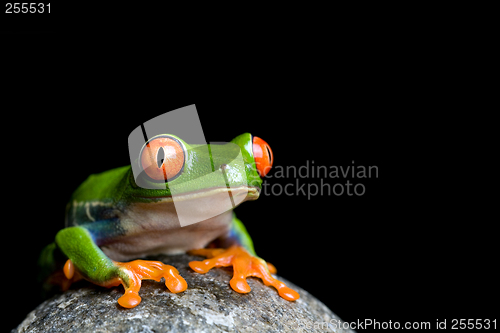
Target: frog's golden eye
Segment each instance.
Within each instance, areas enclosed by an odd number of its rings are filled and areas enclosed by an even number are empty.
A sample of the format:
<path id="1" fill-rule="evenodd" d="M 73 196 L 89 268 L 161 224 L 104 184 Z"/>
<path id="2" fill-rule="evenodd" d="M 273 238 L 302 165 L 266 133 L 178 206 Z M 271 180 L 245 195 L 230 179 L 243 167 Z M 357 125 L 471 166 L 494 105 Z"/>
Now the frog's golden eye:
<path id="1" fill-rule="evenodd" d="M 154 180 L 161 181 L 170 181 L 180 175 L 184 166 L 185 156 L 185 152 L 181 143 L 176 139 L 169 136 L 158 136 L 147 142 L 143 148 L 140 155 L 140 163 L 142 168 L 147 175 Z"/>

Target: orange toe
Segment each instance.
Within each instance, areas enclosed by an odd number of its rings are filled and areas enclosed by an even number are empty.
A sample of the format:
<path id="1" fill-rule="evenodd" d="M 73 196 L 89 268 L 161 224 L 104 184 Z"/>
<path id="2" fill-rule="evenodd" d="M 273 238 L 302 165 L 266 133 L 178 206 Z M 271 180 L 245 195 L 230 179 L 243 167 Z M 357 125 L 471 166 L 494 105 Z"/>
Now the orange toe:
<path id="1" fill-rule="evenodd" d="M 277 272 L 277 271 L 276 267 L 272 264 L 268 262 L 267 263 L 268 269 L 271 274 L 276 274 Z"/>
<path id="2" fill-rule="evenodd" d="M 123 296 L 121 296 L 118 300 L 118 302 L 122 307 L 127 308 L 133 308 L 138 305 L 141 301 L 141 297 L 136 293 L 132 291 L 126 291 Z"/>
<path id="3" fill-rule="evenodd" d="M 75 270 L 73 262 L 69 259 L 68 259 L 65 264 L 63 270 L 64 273 L 67 279 L 72 279 L 72 278 L 74 275 Z"/>
<path id="4" fill-rule="evenodd" d="M 252 290 L 245 279 L 250 276 L 261 278 L 266 285 L 275 287 L 278 291 L 279 295 L 285 299 L 291 301 L 296 300 L 300 297 L 298 293 L 288 287 L 282 282 L 275 279 L 270 275 L 276 273 L 276 268 L 271 264 L 257 257 L 253 256 L 240 246 L 233 246 L 227 249 L 204 249 L 189 251 L 190 254 L 202 255 L 210 258 L 202 261 L 193 261 L 188 264 L 193 270 L 199 273 L 205 273 L 214 267 L 222 267 L 233 266 L 233 277 L 230 282 L 232 289 L 240 293 L 247 293 Z"/>
<path id="5" fill-rule="evenodd" d="M 69 259 L 68 259 L 65 264 L 63 268 L 63 272 L 64 276 L 67 279 L 62 278 L 58 273 L 56 277 L 55 278 L 56 284 L 60 285 L 62 290 L 64 291 L 68 290 L 72 283 L 76 282 L 82 279 L 83 278 L 81 274 L 76 270 L 73 262 Z"/>
<path id="6" fill-rule="evenodd" d="M 241 276 L 239 277 L 234 277 L 230 280 L 230 284 L 233 290 L 234 290 L 240 293 L 247 293 L 251 291 L 251 289 L 247 282 L 246 281 L 246 277 Z"/>

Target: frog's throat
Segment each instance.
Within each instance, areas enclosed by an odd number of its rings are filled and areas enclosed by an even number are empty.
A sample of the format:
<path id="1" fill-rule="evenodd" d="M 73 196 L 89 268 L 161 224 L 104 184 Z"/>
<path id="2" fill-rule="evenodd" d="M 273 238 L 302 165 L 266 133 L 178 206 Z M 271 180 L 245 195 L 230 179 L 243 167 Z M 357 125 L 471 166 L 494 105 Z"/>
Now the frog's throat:
<path id="1" fill-rule="evenodd" d="M 231 198 L 240 197 L 246 195 L 242 202 L 249 200 L 255 200 L 259 197 L 260 193 L 260 189 L 256 187 L 250 186 L 240 186 L 238 187 L 233 187 L 229 188 L 223 187 L 218 187 L 212 188 L 208 190 L 206 189 L 189 192 L 181 194 L 177 194 L 165 196 L 153 196 L 149 197 L 143 196 L 137 196 L 138 198 L 143 199 L 150 199 L 156 201 L 160 201 L 163 203 L 172 202 L 189 201 L 224 193 L 224 192 L 228 193 Z"/>

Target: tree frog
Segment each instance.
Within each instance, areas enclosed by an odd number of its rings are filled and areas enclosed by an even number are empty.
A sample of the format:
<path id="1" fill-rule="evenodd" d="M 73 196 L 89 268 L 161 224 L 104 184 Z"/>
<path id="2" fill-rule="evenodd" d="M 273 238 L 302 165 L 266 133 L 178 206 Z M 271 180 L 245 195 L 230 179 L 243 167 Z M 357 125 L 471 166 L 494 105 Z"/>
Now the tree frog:
<path id="1" fill-rule="evenodd" d="M 230 195 L 235 198 L 240 190 L 245 196 L 243 201 L 258 199 L 261 189 L 262 179 L 272 166 L 273 155 L 268 143 L 246 132 L 230 141 L 240 147 L 244 165 L 228 164 L 214 165 L 214 158 L 200 158 L 201 153 L 177 136 L 168 134 L 156 136 L 146 142 L 149 151 L 157 155 L 159 151 L 172 153 L 159 161 L 150 156 L 138 156 L 137 161 L 144 170 L 144 178 L 140 181 L 164 183 L 156 189 L 138 186 L 139 179 L 134 178 L 130 165 L 92 175 L 78 187 L 71 197 L 66 209 L 66 227 L 58 232 L 53 243 L 43 249 L 40 262 L 44 268 L 54 269 L 58 256 L 63 258 L 60 265 L 64 264 L 59 283 L 67 288 L 69 284 L 82 278 L 101 286 L 110 287 L 122 284 L 125 290 L 117 303 L 126 308 L 133 308 L 141 302 L 139 292 L 142 280 L 148 279 L 158 281 L 163 277 L 167 288 L 175 294 L 187 289 L 187 284 L 176 268 L 158 261 L 136 259 L 153 254 L 189 253 L 206 257 L 204 261 L 193 261 L 188 264 L 196 272 L 204 274 L 214 267 L 233 266 L 233 276 L 230 282 L 231 288 L 240 293 L 250 293 L 250 288 L 246 281 L 247 276 L 259 277 L 266 285 L 275 287 L 282 298 L 292 301 L 298 299 L 300 295 L 270 274 L 277 272 L 274 267 L 256 255 L 252 241 L 243 224 L 235 215 L 232 209 L 194 224 L 180 226 L 175 210 L 170 187 L 176 186 L 176 199 L 188 204 L 193 203 L 193 210 L 199 209 L 199 202 L 214 208 L 231 191 Z M 214 177 L 219 173 L 237 183 L 239 179 L 246 179 L 246 183 L 230 187 L 220 187 L 210 176 L 198 177 L 211 167 Z M 210 156 L 217 148 L 220 154 L 224 154 L 224 146 L 207 145 Z"/>

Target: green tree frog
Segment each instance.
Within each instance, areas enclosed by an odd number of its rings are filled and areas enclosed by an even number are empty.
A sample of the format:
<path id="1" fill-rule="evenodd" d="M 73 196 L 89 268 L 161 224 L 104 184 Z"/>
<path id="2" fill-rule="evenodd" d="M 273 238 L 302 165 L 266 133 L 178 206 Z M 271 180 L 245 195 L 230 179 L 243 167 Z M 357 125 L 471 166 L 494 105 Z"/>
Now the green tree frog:
<path id="1" fill-rule="evenodd" d="M 138 186 L 130 165 L 92 175 L 75 190 L 67 206 L 66 227 L 58 232 L 53 243 L 47 246 L 42 252 L 40 263 L 48 271 L 57 269 L 58 256 L 62 258 L 58 283 L 66 288 L 73 282 L 83 278 L 97 285 L 108 287 L 123 285 L 125 292 L 117 301 L 124 308 L 133 308 L 141 302 L 139 292 L 142 280 L 148 279 L 160 281 L 163 276 L 168 289 L 175 294 L 186 290 L 187 284 L 176 268 L 161 262 L 137 259 L 152 254 L 190 253 L 207 257 L 202 261 L 193 261 L 188 264 L 195 272 L 205 273 L 214 267 L 233 266 L 233 276 L 229 285 L 238 293 L 249 293 L 250 288 L 246 281 L 247 276 L 259 277 L 266 285 L 275 287 L 282 298 L 292 301 L 298 299 L 299 294 L 271 276 L 276 271 L 273 266 L 256 255 L 252 241 L 243 224 L 231 210 L 190 225 L 180 226 L 175 210 L 170 188 L 176 185 L 176 200 L 195 205 L 201 203 L 217 206 L 225 195 L 237 196 L 239 190 L 246 195 L 243 201 L 258 199 L 261 189 L 262 179 L 272 166 L 273 158 L 269 144 L 247 132 L 230 141 L 240 147 L 244 165 L 214 164 L 214 158 L 200 158 L 201 153 L 188 144 L 175 135 L 166 134 L 150 139 L 147 144 L 151 151 L 167 150 L 173 152 L 173 158 L 165 158 L 158 162 L 149 156 L 139 156 L 138 161 L 145 172 L 145 179 L 163 181 L 163 187 L 151 188 Z M 225 177 L 237 183 L 240 178 L 247 182 L 231 187 L 220 187 L 210 176 L 198 177 L 207 170 L 211 170 L 214 177 L 223 172 Z M 207 149 L 210 155 L 216 149 L 225 149 L 223 145 Z"/>

